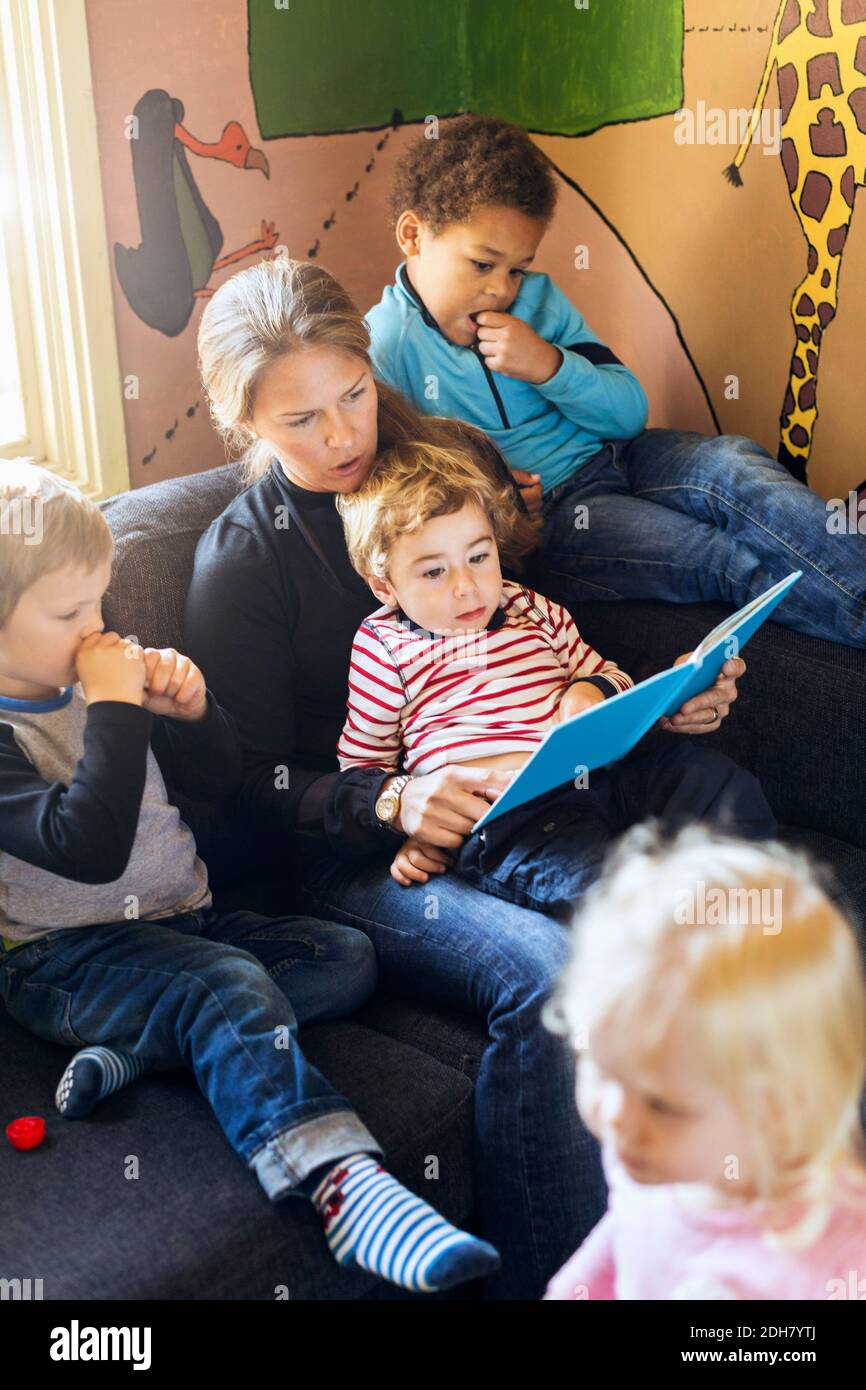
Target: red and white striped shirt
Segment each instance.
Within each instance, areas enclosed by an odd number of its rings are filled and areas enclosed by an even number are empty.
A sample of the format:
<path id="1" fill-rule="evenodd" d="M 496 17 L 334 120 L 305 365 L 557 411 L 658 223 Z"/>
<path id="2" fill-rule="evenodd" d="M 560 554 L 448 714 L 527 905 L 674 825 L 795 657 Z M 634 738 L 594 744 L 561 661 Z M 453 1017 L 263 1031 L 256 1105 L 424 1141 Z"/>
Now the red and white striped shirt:
<path id="1" fill-rule="evenodd" d="M 382 606 L 361 624 L 354 639 L 349 677 L 348 714 L 337 748 L 340 768 L 369 767 L 397 770 L 402 752 L 405 771 L 422 777 L 444 765 L 514 751 L 532 752 L 553 724 L 565 688 L 577 678 L 604 677 L 613 694 L 631 687 L 634 681 L 611 661 L 605 661 L 583 640 L 566 608 L 516 582 L 505 580 L 499 606 L 486 630 L 438 635 L 419 627 L 393 607 Z"/>

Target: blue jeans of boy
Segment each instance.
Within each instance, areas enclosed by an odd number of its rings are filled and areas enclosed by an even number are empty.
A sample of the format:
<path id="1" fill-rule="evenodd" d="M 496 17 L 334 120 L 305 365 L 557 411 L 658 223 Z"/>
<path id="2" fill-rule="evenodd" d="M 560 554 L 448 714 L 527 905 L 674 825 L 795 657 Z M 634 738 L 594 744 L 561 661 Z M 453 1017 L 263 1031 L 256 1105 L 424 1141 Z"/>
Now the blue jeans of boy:
<path id="1" fill-rule="evenodd" d="M 0 994 L 12 1018 L 40 1037 L 76 1048 L 99 1044 L 134 1054 L 151 1070 L 189 1066 L 235 1151 L 256 1174 L 272 1201 L 284 1197 L 316 1167 L 358 1151 L 383 1152 L 349 1104 L 303 1056 L 295 1037 L 300 1023 L 342 1016 L 360 1007 L 371 995 L 378 979 L 374 952 L 367 936 L 342 925 L 299 917 L 271 918 L 244 911 L 221 914 L 209 908 L 155 921 L 126 921 L 55 931 L 0 955 Z"/>
<path id="2" fill-rule="evenodd" d="M 772 620 L 801 632 L 857 647 L 866 647 L 866 535 L 831 530 L 825 501 L 794 477 L 753 440 L 737 435 L 710 436 L 666 429 L 648 429 L 632 441 L 613 440 L 568 479 L 543 496 L 544 541 L 526 576 L 541 592 L 549 575 L 552 596 L 579 613 L 579 603 L 591 600 L 657 599 L 678 603 L 721 601 L 739 607 L 797 568 L 804 574 L 774 612 Z"/>
<path id="3" fill-rule="evenodd" d="M 757 779 L 722 753 L 696 744 L 687 736 L 652 732 L 624 760 L 589 773 L 585 787 L 568 784 L 498 817 L 465 840 L 455 860 L 456 871 L 475 886 L 493 895 L 567 921 L 581 895 L 600 874 L 604 858 L 616 837 L 647 817 L 655 817 L 664 831 L 673 832 L 694 821 L 702 821 L 724 832 L 757 839 L 775 836 L 778 826 Z"/>

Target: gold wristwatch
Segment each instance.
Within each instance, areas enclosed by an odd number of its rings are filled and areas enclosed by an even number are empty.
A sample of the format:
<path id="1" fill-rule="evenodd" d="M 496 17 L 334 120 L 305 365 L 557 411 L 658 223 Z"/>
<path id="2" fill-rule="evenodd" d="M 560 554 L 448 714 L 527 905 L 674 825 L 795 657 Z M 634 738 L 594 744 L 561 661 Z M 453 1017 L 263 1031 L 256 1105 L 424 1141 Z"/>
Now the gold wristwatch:
<path id="1" fill-rule="evenodd" d="M 412 778 L 408 775 L 402 775 L 394 778 L 378 798 L 375 804 L 375 813 L 379 821 L 386 827 L 399 833 L 399 829 L 395 824 L 399 812 L 401 795 L 405 787 Z"/>

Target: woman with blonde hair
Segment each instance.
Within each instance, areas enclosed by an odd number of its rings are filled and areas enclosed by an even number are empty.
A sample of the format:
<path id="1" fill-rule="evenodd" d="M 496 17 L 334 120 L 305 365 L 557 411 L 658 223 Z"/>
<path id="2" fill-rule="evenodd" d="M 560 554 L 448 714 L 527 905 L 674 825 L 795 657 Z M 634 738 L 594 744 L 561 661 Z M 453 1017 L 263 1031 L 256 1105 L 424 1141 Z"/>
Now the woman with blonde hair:
<path id="1" fill-rule="evenodd" d="M 584 1120 L 601 1142 L 611 1196 L 608 1213 L 548 1288 L 549 1299 L 858 1299 L 866 1285 L 866 1167 L 860 1109 L 866 1066 L 866 984 L 855 933 L 819 884 L 809 858 L 778 843 L 751 844 L 690 827 L 669 843 L 646 824 L 624 838 L 601 880 L 588 891 L 578 914 L 573 955 L 545 1015 L 553 1030 L 566 1035 L 578 1057 L 578 1101 Z"/>
<path id="2" fill-rule="evenodd" d="M 360 488 L 382 449 L 405 438 L 467 447 L 521 509 L 518 490 L 498 452 L 480 431 L 460 422 L 422 416 L 395 391 L 372 377 L 364 319 L 341 286 L 321 265 L 278 257 L 237 272 L 218 289 L 204 310 L 198 337 L 200 370 L 213 421 L 249 484 L 199 540 L 186 614 L 187 648 L 238 725 L 246 757 L 240 807 L 283 866 L 293 863 L 308 910 L 359 926 L 373 939 L 385 988 L 406 997 L 482 1015 L 491 1039 L 481 1061 L 475 1092 L 477 1204 L 481 1232 L 503 1255 L 503 1271 L 487 1283 L 488 1296 L 536 1298 L 561 1260 L 601 1214 L 604 1190 L 597 1149 L 573 1112 L 571 1064 L 540 1024 L 541 1005 L 566 956 L 563 927 L 537 912 L 493 900 L 450 874 L 441 875 L 434 894 L 409 901 L 388 870 L 396 848 L 406 835 L 453 850 L 508 781 L 507 772 L 452 766 L 416 779 L 362 768 L 339 772 L 336 749 L 345 716 L 346 686 L 354 632 L 373 607 L 369 589 L 350 563 L 334 496 Z M 746 664 L 734 658 L 713 688 L 692 700 L 673 721 L 675 729 L 696 734 L 725 718 Z M 515 528 L 516 551 L 524 553 L 533 538 L 528 519 Z"/>

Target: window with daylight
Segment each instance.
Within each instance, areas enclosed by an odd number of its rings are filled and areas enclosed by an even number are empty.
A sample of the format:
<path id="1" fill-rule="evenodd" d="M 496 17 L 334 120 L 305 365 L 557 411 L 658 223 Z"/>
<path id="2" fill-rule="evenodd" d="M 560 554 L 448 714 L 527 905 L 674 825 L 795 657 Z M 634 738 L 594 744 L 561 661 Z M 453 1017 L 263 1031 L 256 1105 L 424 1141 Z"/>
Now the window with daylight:
<path id="1" fill-rule="evenodd" d="M 92 497 L 106 496 L 128 487 L 127 455 L 92 91 L 84 0 L 4 0 L 0 8 L 0 459 L 26 455 L 62 474 Z"/>

